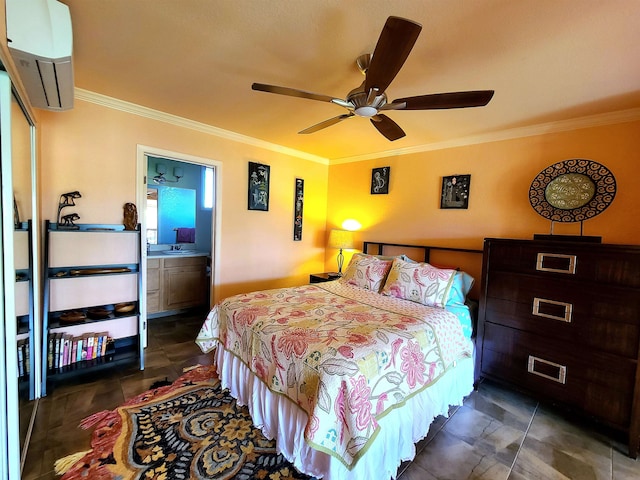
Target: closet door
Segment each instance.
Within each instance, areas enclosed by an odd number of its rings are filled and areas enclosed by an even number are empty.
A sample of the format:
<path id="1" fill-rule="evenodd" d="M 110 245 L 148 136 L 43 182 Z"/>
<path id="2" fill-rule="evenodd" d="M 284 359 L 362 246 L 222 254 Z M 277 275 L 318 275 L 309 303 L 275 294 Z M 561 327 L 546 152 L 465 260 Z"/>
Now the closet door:
<path id="1" fill-rule="evenodd" d="M 40 335 L 39 330 L 39 304 L 34 293 L 39 291 L 37 260 L 37 230 L 35 193 L 35 128 L 14 94 L 10 80 L 6 72 L 0 72 L 0 188 L 0 241 L 2 252 L 0 263 L 1 292 L 0 297 L 0 355 L 3 365 L 0 370 L 0 412 L 0 454 L 8 461 L 0 463 L 0 478 L 19 478 L 39 394 Z"/>
<path id="2" fill-rule="evenodd" d="M 0 264 L 0 272 L 2 280 L 2 293 L 0 303 L 0 314 L 2 321 L 0 351 L 5 368 L 0 369 L 0 386 L 4 385 L 5 389 L 0 387 L 0 411 L 6 412 L 0 418 L 1 426 L 0 431 L 6 433 L 2 438 L 2 453 L 7 462 L 1 462 L 3 478 L 20 478 L 20 461 L 18 380 L 17 376 L 18 370 L 17 356 L 15 354 L 15 341 L 17 333 L 15 318 L 15 277 L 13 245 L 13 199 L 11 159 L 11 84 L 6 73 L 0 71 L 0 140 L 1 174 L 1 198 L 0 205 L 2 222 L 0 223 L 1 233 L 0 238 L 2 253 Z"/>

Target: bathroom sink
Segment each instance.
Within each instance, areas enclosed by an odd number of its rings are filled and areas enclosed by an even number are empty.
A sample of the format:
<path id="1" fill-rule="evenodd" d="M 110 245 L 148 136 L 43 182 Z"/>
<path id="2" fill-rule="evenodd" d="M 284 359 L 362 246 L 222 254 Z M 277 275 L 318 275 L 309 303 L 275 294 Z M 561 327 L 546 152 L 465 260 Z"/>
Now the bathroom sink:
<path id="1" fill-rule="evenodd" d="M 168 250 L 161 253 L 172 255 L 182 255 L 193 254 L 197 252 L 194 250 Z"/>

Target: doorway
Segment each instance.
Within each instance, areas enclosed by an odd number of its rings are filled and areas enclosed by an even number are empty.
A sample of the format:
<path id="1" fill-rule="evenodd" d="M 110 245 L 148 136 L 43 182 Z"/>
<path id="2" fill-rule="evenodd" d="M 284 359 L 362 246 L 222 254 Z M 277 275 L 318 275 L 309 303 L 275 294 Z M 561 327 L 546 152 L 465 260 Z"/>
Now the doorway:
<path id="1" fill-rule="evenodd" d="M 221 205 L 220 194 L 221 190 L 222 166 L 221 162 L 212 159 L 190 155 L 142 145 L 138 145 L 137 150 L 136 201 L 139 206 L 138 213 L 138 220 L 141 225 L 142 231 L 146 232 L 151 220 L 148 215 L 145 207 L 147 203 L 148 179 L 160 176 L 169 180 L 166 184 L 177 185 L 186 168 L 205 167 L 213 177 L 212 205 L 210 210 L 210 237 L 211 266 L 208 284 L 210 304 L 215 298 L 215 287 L 219 281 L 219 273 L 216 267 L 219 263 L 220 250 L 219 246 L 220 242 L 219 234 L 221 219 L 220 211 Z M 146 347 L 148 309 L 147 304 L 147 250 L 146 245 L 142 245 L 141 273 L 140 318 L 140 331 L 144 333 L 142 337 L 143 346 Z M 148 167 L 150 158 L 167 160 L 165 168 L 160 168 L 162 175 L 156 171 L 151 171 Z M 171 168 L 166 168 L 171 161 Z M 165 183 L 161 181 L 157 184 Z"/>

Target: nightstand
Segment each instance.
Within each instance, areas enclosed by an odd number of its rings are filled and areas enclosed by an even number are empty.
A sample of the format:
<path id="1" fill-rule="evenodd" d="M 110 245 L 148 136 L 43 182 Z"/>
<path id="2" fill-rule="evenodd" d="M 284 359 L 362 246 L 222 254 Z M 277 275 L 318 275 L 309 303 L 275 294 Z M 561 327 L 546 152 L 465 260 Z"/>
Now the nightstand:
<path id="1" fill-rule="evenodd" d="M 337 273 L 333 272 L 325 272 L 323 273 L 310 274 L 310 283 L 319 283 L 331 281 L 338 279 L 341 276 Z"/>

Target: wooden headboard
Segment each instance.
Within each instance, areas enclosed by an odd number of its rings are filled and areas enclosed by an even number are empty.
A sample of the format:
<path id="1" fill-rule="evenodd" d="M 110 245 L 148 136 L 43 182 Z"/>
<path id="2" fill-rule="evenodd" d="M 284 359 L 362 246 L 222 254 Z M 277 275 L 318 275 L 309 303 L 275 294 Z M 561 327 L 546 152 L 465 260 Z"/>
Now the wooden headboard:
<path id="1" fill-rule="evenodd" d="M 469 297 L 475 299 L 479 299 L 480 283 L 482 268 L 483 250 L 433 246 L 401 244 L 381 242 L 365 241 L 363 244 L 363 253 L 375 255 L 398 255 L 403 254 L 415 261 L 424 262 L 428 262 L 436 266 L 460 269 L 470 274 L 475 280 L 474 286 L 470 292 Z"/>

